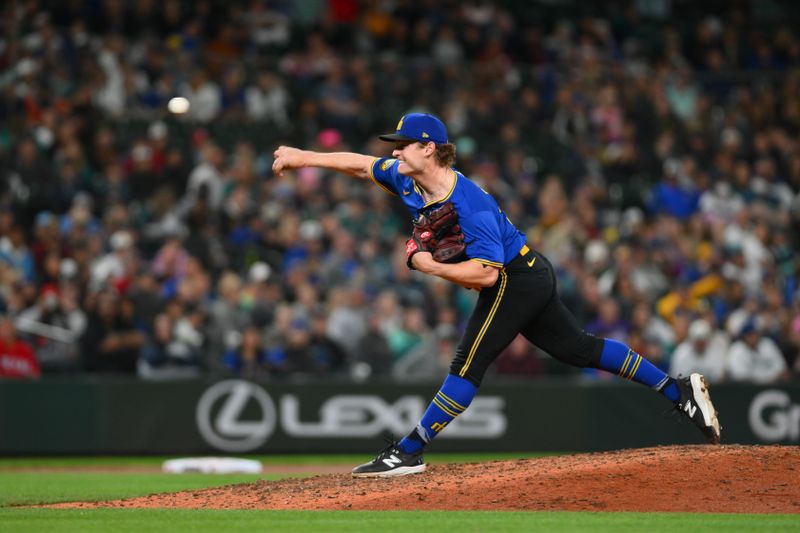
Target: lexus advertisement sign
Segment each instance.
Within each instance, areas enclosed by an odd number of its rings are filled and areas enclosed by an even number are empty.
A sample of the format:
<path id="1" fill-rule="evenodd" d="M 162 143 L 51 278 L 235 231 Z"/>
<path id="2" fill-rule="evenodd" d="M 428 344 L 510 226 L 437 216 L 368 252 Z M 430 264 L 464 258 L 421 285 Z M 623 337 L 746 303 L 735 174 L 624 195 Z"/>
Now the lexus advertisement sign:
<path id="1" fill-rule="evenodd" d="M 384 434 L 403 435 L 415 425 L 427 406 L 428 400 L 422 396 L 408 395 L 391 402 L 373 394 L 343 394 L 327 397 L 312 416 L 305 420 L 301 415 L 303 396 L 298 394 L 282 394 L 273 399 L 264 387 L 254 383 L 240 380 L 229 380 L 215 384 L 203 392 L 197 404 L 196 419 L 198 429 L 206 443 L 219 450 L 229 452 L 251 452 L 262 448 L 278 427 L 289 437 L 308 439 L 374 439 Z M 448 427 L 442 438 L 463 438 L 500 439 L 506 433 L 507 421 L 503 410 L 504 398 L 495 396 L 477 397 L 468 410 Z"/>
<path id="2" fill-rule="evenodd" d="M 253 382 L 242 380 L 149 383 L 133 379 L 64 377 L 33 382 L 0 382 L 0 454 L 149 454 L 330 453 L 343 452 L 374 453 L 385 436 L 402 437 L 418 422 L 440 383 L 421 384 L 325 382 Z M 704 442 L 696 428 L 677 417 L 670 419 L 662 414 L 671 407 L 667 400 L 647 388 L 627 382 L 578 383 L 570 379 L 556 379 L 507 382 L 489 378 L 466 412 L 449 425 L 431 445 L 431 452 L 593 451 Z M 719 412 L 723 444 L 800 444 L 800 384 L 769 386 L 724 384 L 711 386 L 712 398 Z"/>

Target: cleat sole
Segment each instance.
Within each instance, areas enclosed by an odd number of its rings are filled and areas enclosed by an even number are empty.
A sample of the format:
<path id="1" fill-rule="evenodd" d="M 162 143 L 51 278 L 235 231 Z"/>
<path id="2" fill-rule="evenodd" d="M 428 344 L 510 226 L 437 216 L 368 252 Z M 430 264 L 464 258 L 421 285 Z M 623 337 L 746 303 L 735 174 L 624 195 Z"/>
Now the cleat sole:
<path id="1" fill-rule="evenodd" d="M 708 384 L 704 376 L 697 374 L 692 374 L 691 379 L 692 386 L 697 388 L 701 394 L 703 402 L 698 403 L 704 416 L 707 426 L 711 430 L 706 439 L 712 444 L 719 444 L 721 436 L 721 427 L 718 418 L 718 412 L 714 407 L 710 397 Z"/>
<path id="2" fill-rule="evenodd" d="M 424 472 L 426 469 L 426 464 L 412 466 L 395 468 L 391 470 L 379 472 L 352 473 L 352 477 L 367 478 L 379 478 L 396 477 L 416 474 Z"/>

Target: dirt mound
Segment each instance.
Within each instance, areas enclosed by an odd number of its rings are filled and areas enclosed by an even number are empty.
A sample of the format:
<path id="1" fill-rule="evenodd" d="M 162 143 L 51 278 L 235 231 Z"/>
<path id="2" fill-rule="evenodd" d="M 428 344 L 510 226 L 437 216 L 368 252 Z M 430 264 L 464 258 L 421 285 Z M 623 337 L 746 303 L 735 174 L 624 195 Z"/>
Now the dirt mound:
<path id="1" fill-rule="evenodd" d="M 395 479 L 355 479 L 346 474 L 329 474 L 310 478 L 260 482 L 107 502 L 62 504 L 58 507 L 134 507 L 245 509 L 362 510 L 557 510 L 776 513 L 800 513 L 800 448 L 787 446 L 726 446 L 673 446 L 533 459 L 429 466 L 427 473 Z"/>

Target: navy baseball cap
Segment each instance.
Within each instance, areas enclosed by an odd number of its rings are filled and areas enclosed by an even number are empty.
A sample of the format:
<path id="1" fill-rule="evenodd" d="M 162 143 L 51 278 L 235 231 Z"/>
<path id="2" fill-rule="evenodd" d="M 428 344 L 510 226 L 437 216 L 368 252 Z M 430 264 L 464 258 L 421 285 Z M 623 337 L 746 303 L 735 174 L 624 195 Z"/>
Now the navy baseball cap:
<path id="1" fill-rule="evenodd" d="M 435 116 L 425 113 L 411 113 L 402 117 L 398 123 L 395 133 L 380 135 L 379 139 L 390 142 L 403 141 L 418 141 L 423 143 L 432 142 L 439 144 L 444 144 L 448 143 L 447 131 L 443 122 Z"/>

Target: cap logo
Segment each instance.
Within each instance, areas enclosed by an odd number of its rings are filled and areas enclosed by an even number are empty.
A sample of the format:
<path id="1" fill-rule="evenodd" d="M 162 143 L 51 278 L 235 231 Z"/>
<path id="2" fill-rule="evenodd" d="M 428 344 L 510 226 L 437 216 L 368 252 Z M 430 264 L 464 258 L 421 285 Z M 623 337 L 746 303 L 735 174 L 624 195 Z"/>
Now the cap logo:
<path id="1" fill-rule="evenodd" d="M 405 116 L 403 116 L 399 121 L 396 128 L 397 131 L 400 131 L 402 127 Z"/>
<path id="2" fill-rule="evenodd" d="M 421 133 L 423 134 L 421 134 L 423 138 L 427 138 L 426 139 L 430 137 L 428 133 L 424 132 Z"/>

